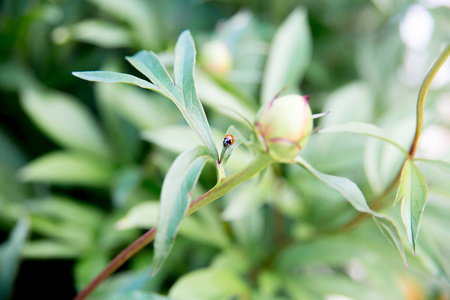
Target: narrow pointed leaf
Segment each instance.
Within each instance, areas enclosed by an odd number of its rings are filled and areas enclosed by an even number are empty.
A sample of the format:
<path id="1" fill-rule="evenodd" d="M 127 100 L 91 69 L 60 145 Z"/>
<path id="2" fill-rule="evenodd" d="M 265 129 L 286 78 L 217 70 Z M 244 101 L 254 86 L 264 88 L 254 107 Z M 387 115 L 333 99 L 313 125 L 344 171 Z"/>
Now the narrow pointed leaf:
<path id="1" fill-rule="evenodd" d="M 360 134 L 377 138 L 389 143 L 396 147 L 406 155 L 409 153 L 402 147 L 390 138 L 383 130 L 376 126 L 372 124 L 360 122 L 352 122 L 350 123 L 337 125 L 325 128 L 320 130 L 319 133 L 351 133 Z"/>
<path id="2" fill-rule="evenodd" d="M 141 51 L 134 55 L 126 58 L 131 64 L 149 79 L 151 83 L 133 76 L 125 74 L 110 72 L 75 72 L 74 75 L 87 80 L 111 83 L 118 83 L 120 82 L 133 84 L 156 91 L 174 102 L 182 114 L 188 124 L 194 131 L 196 135 L 201 141 L 210 151 L 216 160 L 218 159 L 218 153 L 212 137 L 211 130 L 208 123 L 205 112 L 197 94 L 194 79 L 194 69 L 196 53 L 194 42 L 189 31 L 184 31 L 180 36 L 175 48 L 175 72 L 176 84 L 172 79 L 161 61 L 155 53 L 151 51 Z"/>
<path id="3" fill-rule="evenodd" d="M 154 255 L 152 267 L 152 274 L 155 274 L 162 266 L 170 251 L 181 222 L 185 216 L 190 203 L 191 193 L 197 181 L 203 167 L 208 160 L 212 160 L 211 153 L 202 145 L 197 147 L 183 152 L 174 162 L 167 174 L 163 184 L 160 202 L 160 206 L 154 245 Z"/>
<path id="4" fill-rule="evenodd" d="M 324 174 L 316 170 L 304 160 L 300 157 L 296 157 L 296 162 L 304 167 L 308 171 L 318 179 L 324 183 L 331 188 L 335 190 L 340 194 L 357 210 L 361 212 L 368 213 L 372 213 L 372 211 L 367 204 L 364 196 L 360 190 L 357 185 L 347 178 Z"/>
<path id="5" fill-rule="evenodd" d="M 264 73 L 262 88 L 262 99 L 263 103 L 269 102 L 280 91 L 287 86 L 291 91 L 295 90 L 303 76 L 312 56 L 312 39 L 306 10 L 299 7 L 293 11 L 280 27 L 276 33 L 272 43 L 268 59 Z"/>
<path id="6" fill-rule="evenodd" d="M 379 229 L 386 238 L 393 248 L 397 250 L 401 257 L 405 266 L 406 267 L 407 267 L 407 263 L 406 256 L 402 242 L 397 228 L 391 220 L 387 218 L 382 218 L 373 216 L 373 218 L 375 222 Z"/>
<path id="7" fill-rule="evenodd" d="M 158 92 L 162 92 L 158 87 L 151 83 L 145 80 L 139 78 L 132 75 L 117 72 L 107 71 L 87 71 L 83 72 L 72 72 L 73 75 L 79 78 L 86 80 L 95 82 L 110 83 L 126 83 L 136 85 L 143 88 L 153 90 Z"/>
<path id="8" fill-rule="evenodd" d="M 158 87 L 163 93 L 165 95 L 174 101 L 178 105 L 180 105 L 181 96 L 181 92 L 179 88 L 175 87 L 174 83 L 163 64 L 155 53 L 151 51 L 141 51 L 136 54 L 132 56 L 126 58 L 132 65 L 148 78 L 152 81 L 152 83 Z"/>
<path id="9" fill-rule="evenodd" d="M 397 228 L 393 222 L 387 217 L 370 209 L 361 191 L 356 184 L 347 178 L 324 174 L 316 170 L 303 159 L 297 156 L 295 162 L 301 165 L 314 176 L 331 188 L 338 192 L 358 211 L 372 215 L 378 227 L 397 251 L 406 265 L 406 257 Z"/>
<path id="10" fill-rule="evenodd" d="M 237 129 L 232 125 L 228 128 L 226 134 L 234 135 L 233 136 L 235 139 L 234 143 L 230 146 L 225 149 L 225 152 L 222 160 L 223 160 L 222 164 L 225 165 L 233 152 L 237 147 L 245 142 L 245 139 L 239 130 Z"/>
<path id="11" fill-rule="evenodd" d="M 422 218 L 425 207 L 427 202 L 428 188 L 425 178 L 418 167 L 417 167 L 413 161 L 407 160 L 404 165 L 402 170 L 401 179 L 394 204 L 401 201 L 401 213 L 403 222 L 406 229 L 407 236 L 413 252 L 415 255 L 416 246 Z"/>
<path id="12" fill-rule="evenodd" d="M 175 65 L 174 69 L 175 77 L 175 82 L 178 88 L 181 88 L 183 97 L 183 106 L 185 110 L 184 116 L 189 125 L 194 129 L 198 137 L 215 156 L 217 158 L 217 150 L 213 140 L 210 128 L 202 105 L 198 97 L 195 85 L 194 76 L 194 68 L 196 56 L 195 46 L 190 31 L 186 30 L 180 35 L 175 48 Z"/>
<path id="13" fill-rule="evenodd" d="M 419 158 L 415 158 L 414 161 L 417 161 L 433 165 L 438 167 L 446 171 L 446 172 L 450 172 L 450 162 L 441 160 L 436 160 Z"/>
<path id="14" fill-rule="evenodd" d="M 24 219 L 19 220 L 17 224 L 12 231 L 8 240 L 0 246 L 0 299 L 8 299 L 14 280 L 19 268 L 19 261 L 22 248 L 27 238 L 29 230 L 29 221 Z"/>

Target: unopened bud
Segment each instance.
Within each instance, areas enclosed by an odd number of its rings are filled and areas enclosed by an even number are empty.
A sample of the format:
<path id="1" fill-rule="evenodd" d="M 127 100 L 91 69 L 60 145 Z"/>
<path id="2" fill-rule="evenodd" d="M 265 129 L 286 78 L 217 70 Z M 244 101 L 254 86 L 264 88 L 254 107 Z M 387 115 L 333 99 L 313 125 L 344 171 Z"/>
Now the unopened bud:
<path id="1" fill-rule="evenodd" d="M 258 113 L 255 124 L 258 137 L 265 149 L 276 161 L 288 163 L 293 162 L 295 158 L 308 141 L 313 126 L 311 110 L 307 101 L 310 96 L 288 95 L 273 100 L 262 107 Z"/>
<path id="2" fill-rule="evenodd" d="M 228 74 L 232 67 L 232 62 L 233 60 L 231 52 L 228 46 L 225 42 L 219 40 L 215 40 L 207 43 L 202 47 L 200 55 L 200 62 L 206 71 L 219 76 L 224 76 Z"/>

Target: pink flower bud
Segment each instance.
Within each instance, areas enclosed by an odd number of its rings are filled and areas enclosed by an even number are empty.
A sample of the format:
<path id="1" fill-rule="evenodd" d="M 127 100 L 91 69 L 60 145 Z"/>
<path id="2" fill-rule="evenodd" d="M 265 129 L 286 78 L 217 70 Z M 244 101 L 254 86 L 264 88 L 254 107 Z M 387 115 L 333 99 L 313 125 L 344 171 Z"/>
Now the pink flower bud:
<path id="1" fill-rule="evenodd" d="M 255 124 L 258 138 L 262 144 L 265 151 L 269 153 L 276 161 L 287 163 L 293 162 L 295 158 L 307 142 L 311 133 L 313 125 L 311 110 L 307 101 L 310 96 L 288 95 L 273 100 L 262 107 L 258 113 Z"/>

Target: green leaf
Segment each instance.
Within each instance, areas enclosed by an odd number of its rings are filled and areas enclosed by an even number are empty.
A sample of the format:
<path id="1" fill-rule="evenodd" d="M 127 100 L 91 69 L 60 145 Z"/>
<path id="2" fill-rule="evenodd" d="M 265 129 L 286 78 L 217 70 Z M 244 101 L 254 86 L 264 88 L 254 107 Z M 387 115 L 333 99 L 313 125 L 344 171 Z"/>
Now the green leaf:
<path id="1" fill-rule="evenodd" d="M 377 226 L 388 241 L 392 246 L 395 250 L 396 249 L 401 256 L 405 267 L 407 267 L 407 262 L 402 241 L 401 241 L 399 233 L 397 228 L 391 220 L 387 218 L 382 218 L 373 216 L 373 218 Z"/>
<path id="2" fill-rule="evenodd" d="M 72 152 L 65 152 L 60 151 L 46 154 L 38 158 L 27 165 L 20 171 L 20 175 L 23 180 L 28 181 L 47 182 L 55 184 L 72 185 L 99 186 L 107 186 L 111 179 L 113 171 L 112 165 L 105 161 L 93 156 L 82 153 Z"/>
<path id="3" fill-rule="evenodd" d="M 383 234 L 394 247 L 400 255 L 406 266 L 406 257 L 397 228 L 393 222 L 387 217 L 370 209 L 361 191 L 356 184 L 347 178 L 324 174 L 316 170 L 303 159 L 300 157 L 296 157 L 296 163 L 300 164 L 308 171 L 318 179 L 324 183 L 329 187 L 333 189 L 343 196 L 354 208 L 360 212 L 371 214 Z"/>
<path id="4" fill-rule="evenodd" d="M 360 122 L 351 122 L 351 123 L 336 125 L 319 130 L 320 133 L 340 133 L 344 132 L 349 133 L 353 133 L 365 135 L 377 138 L 389 143 L 395 146 L 407 156 L 408 152 L 402 147 L 394 141 L 381 129 L 373 124 Z"/>
<path id="5" fill-rule="evenodd" d="M 67 147 L 79 150 L 87 151 L 102 156 L 109 156 L 109 149 L 101 132 L 93 117 L 87 109 L 80 104 L 78 100 L 68 95 L 58 92 L 47 90 L 29 88 L 24 90 L 21 96 L 21 100 L 25 111 L 39 128 L 51 138 L 61 145 Z"/>
<path id="6" fill-rule="evenodd" d="M 228 90 L 215 81 L 202 71 L 198 70 L 196 72 L 196 80 L 198 84 L 198 90 L 199 96 L 204 104 L 208 106 L 208 108 L 212 109 L 219 113 L 229 117 L 246 125 L 252 124 L 257 109 L 253 102 L 243 100 L 242 97 L 238 97 L 229 90 Z"/>
<path id="7" fill-rule="evenodd" d="M 152 143 L 162 148 L 170 151 L 174 153 L 179 154 L 198 145 L 201 145 L 201 143 L 196 137 L 195 133 L 188 126 L 184 125 L 169 125 L 149 131 L 143 131 L 141 135 L 143 139 Z M 224 133 L 213 128 L 212 133 L 215 139 L 219 141 L 224 139 Z"/>
<path id="8" fill-rule="evenodd" d="M 175 84 L 182 90 L 183 98 L 183 105 L 186 110 L 186 114 L 185 117 L 188 123 L 194 130 L 199 138 L 217 159 L 218 155 L 212 136 L 206 116 L 202 105 L 198 97 L 194 80 L 194 71 L 196 52 L 195 46 L 190 31 L 186 30 L 180 35 L 175 48 L 175 64 L 174 68 L 175 78 Z"/>
<path id="9" fill-rule="evenodd" d="M 162 187 L 157 227 L 154 246 L 154 256 L 152 270 L 152 274 L 155 274 L 161 267 L 168 255 L 172 246 L 180 224 L 185 216 L 188 209 L 192 191 L 197 181 L 203 167 L 207 161 L 212 159 L 210 152 L 204 146 L 200 146 L 193 149 L 186 151 L 179 155 L 170 168 L 166 176 Z"/>
<path id="10" fill-rule="evenodd" d="M 335 190 L 345 198 L 354 208 L 360 212 L 367 213 L 372 213 L 372 211 L 367 204 L 364 196 L 360 190 L 357 185 L 347 178 L 324 174 L 316 170 L 303 159 L 300 157 L 296 157 L 295 161 L 302 166 L 313 175 L 318 179 L 324 183 L 329 187 Z"/>
<path id="11" fill-rule="evenodd" d="M 246 140 L 238 129 L 236 129 L 232 124 L 227 130 L 226 134 L 228 135 L 228 134 L 232 135 L 235 139 L 233 144 L 227 147 L 223 147 L 221 157 L 221 165 L 225 165 L 233 152 L 239 145 L 243 144 Z"/>
<path id="12" fill-rule="evenodd" d="M 85 249 L 82 249 L 71 243 L 65 243 L 60 241 L 46 240 L 40 239 L 42 240 L 31 241 L 25 245 L 23 252 L 23 256 L 28 259 L 70 259 L 77 258 L 85 252 Z"/>
<path id="13" fill-rule="evenodd" d="M 134 55 L 126 58 L 131 64 L 149 79 L 153 84 L 147 82 L 130 75 L 111 72 L 103 72 L 99 73 L 93 72 L 75 72 L 74 75 L 84 79 L 98 81 L 102 82 L 104 77 L 108 83 L 123 82 L 134 84 L 153 90 L 163 95 L 173 101 L 176 105 L 189 125 L 201 141 L 211 152 L 217 161 L 218 155 L 204 109 L 197 95 L 194 79 L 194 69 L 196 53 L 195 46 L 190 32 L 187 30 L 180 35 L 175 48 L 175 63 L 174 70 L 176 81 L 174 82 L 161 61 L 155 53 L 151 51 L 141 51 Z"/>
<path id="14" fill-rule="evenodd" d="M 228 244 L 227 234 L 224 231 L 222 225 L 215 212 L 210 209 L 210 206 L 206 206 L 202 210 L 186 219 L 181 223 L 178 234 L 188 238 L 194 241 L 203 243 L 221 248 Z M 157 225 L 157 221 L 159 208 L 159 202 L 155 201 L 146 201 L 133 206 L 128 212 L 126 216 L 119 220 L 116 224 L 116 228 L 123 230 L 134 228 L 149 229 Z"/>
<path id="15" fill-rule="evenodd" d="M 162 18 L 167 19 L 165 15 L 160 13 L 160 6 L 157 7 L 158 4 L 151 1 L 133 0 L 124 1 L 110 0 L 87 0 L 96 7 L 104 14 L 112 17 L 112 19 L 119 21 L 129 28 L 133 41 L 139 49 L 151 49 L 161 47 L 161 44 L 166 36 L 166 30 L 168 26 L 164 26 Z M 133 45 L 128 44 L 127 47 L 131 47 Z"/>
<path id="16" fill-rule="evenodd" d="M 27 238 L 29 229 L 29 221 L 25 219 L 20 219 L 12 231 L 8 240 L 0 246 L 0 299 L 8 299 L 13 283 L 19 268 L 19 261 L 21 253 L 22 248 Z"/>
<path id="17" fill-rule="evenodd" d="M 138 86 L 142 88 L 149 89 L 157 92 L 162 93 L 158 87 L 153 84 L 149 82 L 139 78 L 132 75 L 117 72 L 107 71 L 86 71 L 82 72 L 72 72 L 73 75 L 79 78 L 86 80 L 95 82 L 110 83 L 126 83 Z"/>
<path id="18" fill-rule="evenodd" d="M 114 23 L 97 19 L 91 19 L 82 21 L 69 27 L 70 34 L 70 38 L 74 40 L 93 44 L 101 47 L 110 48 L 129 47 L 132 43 L 132 37 L 128 28 L 122 25 L 118 25 Z"/>
<path id="19" fill-rule="evenodd" d="M 161 61 L 155 53 L 151 51 L 141 51 L 136 54 L 130 57 L 125 57 L 132 65 L 149 79 L 158 88 L 159 92 L 176 103 L 178 107 L 181 103 L 180 102 L 182 95 L 180 89 L 176 87 L 173 81 Z"/>
<path id="20" fill-rule="evenodd" d="M 171 298 L 154 293 L 146 291 L 145 291 L 133 290 L 135 291 L 130 291 L 122 293 L 111 295 L 111 296 L 110 300 L 177 300 L 172 298 Z"/>
<path id="21" fill-rule="evenodd" d="M 436 160 L 420 158 L 414 158 L 414 161 L 422 162 L 436 166 L 450 173 L 450 162 L 441 160 Z"/>
<path id="22" fill-rule="evenodd" d="M 208 268 L 192 272 L 180 278 L 172 287 L 169 292 L 169 296 L 177 299 L 192 300 L 228 299 L 247 299 L 248 288 L 240 277 L 233 272 L 227 269 L 220 269 Z"/>
<path id="23" fill-rule="evenodd" d="M 113 202 L 116 207 L 121 207 L 125 204 L 127 199 L 134 189 L 138 187 L 142 180 L 142 173 L 140 169 L 134 167 L 130 167 L 123 170 L 118 174 L 114 181 L 112 189 L 113 198 Z"/>
<path id="24" fill-rule="evenodd" d="M 400 201 L 401 201 L 401 213 L 403 222 L 405 226 L 408 239 L 413 252 L 415 255 L 416 246 L 422 218 L 427 201 L 428 189 L 427 183 L 425 178 L 418 167 L 411 160 L 407 160 L 403 167 L 401 175 L 400 183 L 395 200 L 394 205 Z"/>
<path id="25" fill-rule="evenodd" d="M 277 31 L 273 40 L 265 70 L 262 86 L 262 103 L 266 103 L 273 99 L 274 96 L 287 86 L 289 87 L 289 91 L 293 90 L 297 92 L 297 87 L 311 59 L 312 53 L 312 39 L 306 10 L 298 6 L 283 23 Z"/>

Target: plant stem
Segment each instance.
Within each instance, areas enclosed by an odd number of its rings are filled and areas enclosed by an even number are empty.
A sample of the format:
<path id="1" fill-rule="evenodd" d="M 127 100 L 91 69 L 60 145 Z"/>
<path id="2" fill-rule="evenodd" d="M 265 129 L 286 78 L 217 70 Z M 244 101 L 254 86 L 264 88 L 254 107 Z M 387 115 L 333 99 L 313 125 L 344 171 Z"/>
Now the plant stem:
<path id="1" fill-rule="evenodd" d="M 414 139 L 409 152 L 409 157 L 413 159 L 417 148 L 418 141 L 420 136 L 423 124 L 423 118 L 425 99 L 432 82 L 440 69 L 450 54 L 450 43 L 445 49 L 431 69 L 424 80 L 421 86 L 418 97 L 417 104 L 417 112 L 416 129 Z"/>
<path id="2" fill-rule="evenodd" d="M 425 99 L 432 82 L 440 69 L 450 55 L 450 43 L 444 50 L 431 69 L 425 78 L 421 86 L 418 97 L 417 104 L 416 129 L 414 139 L 409 151 L 409 156 L 403 164 L 409 159 L 413 159 L 416 151 L 418 142 L 421 132 L 423 124 L 423 118 Z M 384 192 L 373 199 L 370 206 L 372 210 L 377 210 L 381 205 L 381 201 L 385 196 L 389 194 L 391 190 L 395 187 L 400 179 L 402 167 L 395 178 Z M 342 227 L 342 230 L 347 230 L 351 228 L 358 223 L 365 219 L 369 215 L 360 213 Z"/>
<path id="3" fill-rule="evenodd" d="M 273 161 L 266 153 L 258 152 L 253 161 L 247 166 L 234 174 L 219 181 L 217 185 L 195 200 L 191 202 L 186 216 L 190 215 L 202 207 L 224 195 L 232 189 L 248 179 L 252 177 L 270 165 Z M 92 293 L 101 282 L 102 282 L 129 259 L 141 250 L 154 239 L 156 231 L 156 226 L 148 231 L 116 256 L 95 279 L 90 282 L 88 286 L 81 291 L 73 300 L 83 300 Z"/>

